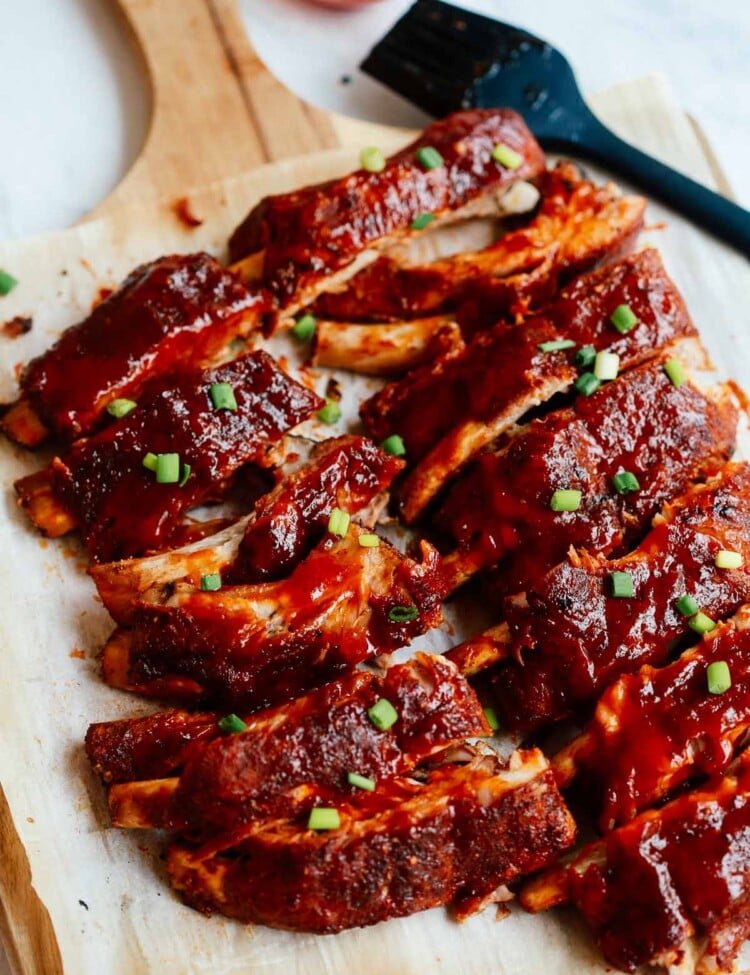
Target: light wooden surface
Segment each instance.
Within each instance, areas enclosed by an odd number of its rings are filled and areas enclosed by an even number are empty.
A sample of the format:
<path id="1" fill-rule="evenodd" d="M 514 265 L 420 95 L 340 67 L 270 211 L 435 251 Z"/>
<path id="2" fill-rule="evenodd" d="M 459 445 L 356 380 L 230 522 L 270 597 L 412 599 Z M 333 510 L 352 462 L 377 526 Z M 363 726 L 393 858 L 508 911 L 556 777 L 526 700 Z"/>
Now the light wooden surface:
<path id="1" fill-rule="evenodd" d="M 0 644 L 3 648 L 4 679 L 0 686 L 0 774 L 9 802 L 0 802 L 0 920 L 14 971 L 26 975 L 126 975 L 186 973 L 344 973 L 485 973 L 529 975 L 544 971 L 603 972 L 589 943 L 569 917 L 530 918 L 516 912 L 498 928 L 488 912 L 458 928 L 437 911 L 332 938 L 295 936 L 259 928 L 252 931 L 218 918 L 208 922 L 176 902 L 165 885 L 155 840 L 107 831 L 101 791 L 87 769 L 80 746 L 88 721 L 133 714 L 140 703 L 101 686 L 93 658 L 110 626 L 81 570 L 75 544 L 41 545 L 14 506 L 10 482 L 33 468 L 36 461 L 3 443 L 0 454 L 4 517 L 0 530 L 5 558 L 0 564 Z M 0 349 L 0 399 L 13 392 L 13 365 L 42 350 L 59 330 L 87 310 L 100 285 L 116 283 L 137 262 L 167 251 L 206 247 L 220 253 L 230 229 L 258 197 L 345 171 L 355 163 L 357 146 L 373 141 L 391 149 L 405 134 L 325 116 L 301 104 L 264 71 L 245 40 L 231 0 L 120 0 L 141 43 L 155 90 L 153 126 L 142 155 L 120 187 L 84 226 L 0 249 L 0 263 L 22 282 L 3 304 L 3 316 L 34 313 L 34 331 Z M 737 309 L 750 305 L 747 265 L 730 252 L 674 217 L 667 230 L 645 235 L 662 250 L 717 360 L 744 383 L 750 383 L 750 336 L 737 320 Z M 657 78 L 618 87 L 591 100 L 601 117 L 626 138 L 710 184 L 714 182 L 707 156 L 667 87 Z M 174 217 L 171 202 L 186 193 L 204 225 L 190 232 Z M 352 423 L 359 386 L 346 382 L 345 421 Z M 653 206 L 651 221 L 670 216 Z M 82 647 L 85 660 L 69 654 Z"/>

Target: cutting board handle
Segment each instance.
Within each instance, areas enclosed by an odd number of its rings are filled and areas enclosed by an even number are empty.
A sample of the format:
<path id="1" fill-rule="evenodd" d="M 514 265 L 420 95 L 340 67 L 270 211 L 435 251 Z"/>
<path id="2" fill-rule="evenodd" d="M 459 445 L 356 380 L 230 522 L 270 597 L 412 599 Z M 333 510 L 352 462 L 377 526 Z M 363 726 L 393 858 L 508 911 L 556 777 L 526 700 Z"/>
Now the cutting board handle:
<path id="1" fill-rule="evenodd" d="M 328 114 L 306 103 L 289 91 L 267 70 L 250 44 L 235 0 L 116 0 L 136 40 L 151 87 L 152 119 L 141 153 L 118 187 L 91 215 L 99 217 L 119 205 L 185 194 L 189 189 L 245 171 L 263 163 L 335 147 L 339 144 Z"/>

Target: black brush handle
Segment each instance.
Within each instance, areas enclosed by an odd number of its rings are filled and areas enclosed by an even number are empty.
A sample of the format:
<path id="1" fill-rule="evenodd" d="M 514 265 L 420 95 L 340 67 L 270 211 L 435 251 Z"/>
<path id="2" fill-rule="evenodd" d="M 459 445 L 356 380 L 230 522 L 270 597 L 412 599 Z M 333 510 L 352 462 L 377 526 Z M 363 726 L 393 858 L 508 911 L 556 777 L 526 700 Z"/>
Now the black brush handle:
<path id="1" fill-rule="evenodd" d="M 750 260 L 750 212 L 740 206 L 628 144 L 591 115 L 581 126 L 571 126 L 570 136 L 559 141 L 620 175 L 736 248 Z"/>

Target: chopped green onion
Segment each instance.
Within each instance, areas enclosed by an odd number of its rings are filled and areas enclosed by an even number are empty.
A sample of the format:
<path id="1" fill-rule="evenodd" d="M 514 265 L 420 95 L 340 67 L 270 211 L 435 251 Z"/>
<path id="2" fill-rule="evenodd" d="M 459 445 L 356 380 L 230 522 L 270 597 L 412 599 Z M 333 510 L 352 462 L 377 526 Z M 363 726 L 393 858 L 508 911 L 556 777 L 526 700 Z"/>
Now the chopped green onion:
<path id="1" fill-rule="evenodd" d="M 112 417 L 119 418 L 124 417 L 134 410 L 137 405 L 136 401 L 124 398 L 116 398 L 109 403 L 107 407 L 107 411 Z"/>
<path id="2" fill-rule="evenodd" d="M 739 552 L 728 550 L 722 550 L 717 553 L 715 560 L 716 567 L 722 569 L 737 569 L 741 567 L 743 563 L 743 557 Z"/>
<path id="3" fill-rule="evenodd" d="M 308 341 L 315 334 L 317 323 L 316 317 L 310 313 L 306 313 L 299 317 L 292 329 L 292 334 L 295 339 L 301 342 Z"/>
<path id="4" fill-rule="evenodd" d="M 207 574 L 201 576 L 201 590 L 206 591 L 217 591 L 221 588 L 222 584 L 221 574 L 218 572 Z"/>
<path id="5" fill-rule="evenodd" d="M 495 709 L 491 707 L 485 707 L 483 710 L 486 720 L 493 732 L 499 730 L 500 726 L 498 718 Z"/>
<path id="6" fill-rule="evenodd" d="M 620 360 L 619 355 L 605 351 L 599 351 L 596 356 L 593 373 L 596 378 L 601 381 L 607 381 L 616 379 L 619 371 L 619 366 Z"/>
<path id="7" fill-rule="evenodd" d="M 612 479 L 613 486 L 618 493 L 623 494 L 634 492 L 640 489 L 640 485 L 638 479 L 632 472 L 626 471 L 622 471 L 614 475 Z"/>
<path id="8" fill-rule="evenodd" d="M 7 272 L 1 269 L 0 270 L 0 296 L 4 296 L 10 293 L 19 283 L 17 279 Z"/>
<path id="9" fill-rule="evenodd" d="M 576 511 L 580 508 L 582 497 L 582 491 L 575 489 L 558 489 L 553 494 L 550 500 L 550 507 L 552 511 L 559 512 L 565 512 Z"/>
<path id="10" fill-rule="evenodd" d="M 588 369 L 592 366 L 596 359 L 596 351 L 594 345 L 585 345 L 576 352 L 574 359 L 575 365 L 582 369 Z"/>
<path id="11" fill-rule="evenodd" d="M 379 730 L 385 731 L 392 727 L 398 719 L 398 713 L 389 700 L 381 698 L 371 707 L 367 711 L 368 717 L 372 724 Z"/>
<path id="12" fill-rule="evenodd" d="M 612 596 L 620 598 L 632 598 L 634 595 L 634 585 L 632 576 L 629 572 L 619 571 L 610 573 L 611 589 Z"/>
<path id="13" fill-rule="evenodd" d="M 524 160 L 523 156 L 504 143 L 501 143 L 494 146 L 492 153 L 492 159 L 506 168 L 513 170 L 519 169 Z"/>
<path id="14" fill-rule="evenodd" d="M 340 826 L 340 817 L 337 809 L 329 807 L 315 807 L 310 812 L 307 825 L 307 829 L 325 831 L 338 829 Z"/>
<path id="15" fill-rule="evenodd" d="M 347 772 L 347 781 L 349 785 L 370 792 L 375 792 L 376 783 L 374 779 L 352 772 Z"/>
<path id="16" fill-rule="evenodd" d="M 332 399 L 326 397 L 326 404 L 322 409 L 317 412 L 316 416 L 320 421 L 329 425 L 333 425 L 341 418 L 342 412 L 339 403 Z"/>
<path id="17" fill-rule="evenodd" d="M 382 172 L 386 166 L 386 159 L 380 148 L 374 146 L 370 146 L 362 149 L 360 153 L 360 164 L 363 169 L 369 172 L 376 173 Z"/>
<path id="18" fill-rule="evenodd" d="M 240 733 L 247 730 L 248 725 L 239 717 L 236 714 L 232 713 L 219 720 L 218 725 L 222 733 L 227 734 L 233 734 Z"/>
<path id="19" fill-rule="evenodd" d="M 417 231 L 423 230 L 435 220 L 435 214 L 424 212 L 426 213 L 421 213 L 411 222 L 410 229 Z"/>
<path id="20" fill-rule="evenodd" d="M 708 690 L 710 694 L 716 695 L 721 694 L 729 690 L 732 685 L 730 670 L 726 661 L 714 661 L 708 665 L 706 672 Z"/>
<path id="21" fill-rule="evenodd" d="M 182 475 L 178 484 L 179 487 L 184 487 L 188 480 L 191 474 L 192 468 L 190 464 L 182 464 Z"/>
<path id="22" fill-rule="evenodd" d="M 434 147 L 428 146 L 419 148 L 416 152 L 416 159 L 424 169 L 431 170 L 439 167 L 444 164 L 444 160 L 441 154 Z"/>
<path id="23" fill-rule="evenodd" d="M 385 452 L 397 457 L 406 456 L 406 448 L 403 440 L 400 435 L 394 434 L 385 439 L 381 444 L 381 447 Z"/>
<path id="24" fill-rule="evenodd" d="M 360 547 L 370 548 L 379 547 L 380 540 L 377 534 L 371 533 L 363 533 L 358 536 L 358 540 Z"/>
<path id="25" fill-rule="evenodd" d="M 599 379 L 591 372 L 585 372 L 580 375 L 574 384 L 577 391 L 581 394 L 587 397 L 594 393 L 600 387 L 601 383 Z"/>
<path id="26" fill-rule="evenodd" d="M 610 320 L 612 324 L 620 334 L 625 334 L 633 329 L 638 323 L 638 318 L 627 304 L 620 304 L 614 311 L 611 316 Z"/>
<path id="27" fill-rule="evenodd" d="M 142 462 L 142 466 L 151 471 L 155 472 L 157 468 L 157 464 L 158 458 L 156 454 L 149 451 L 143 458 Z"/>
<path id="28" fill-rule="evenodd" d="M 684 594 L 675 600 L 675 606 L 682 616 L 688 617 L 693 616 L 698 613 L 700 608 L 695 598 L 687 594 Z"/>
<path id="29" fill-rule="evenodd" d="M 328 532 L 343 538 L 348 533 L 350 522 L 350 515 L 335 506 L 330 513 L 328 524 Z"/>
<path id="30" fill-rule="evenodd" d="M 570 339 L 561 339 L 557 340 L 552 340 L 540 343 L 538 345 L 539 350 L 546 353 L 565 350 L 575 347 L 576 343 Z"/>
<path id="31" fill-rule="evenodd" d="M 697 613 L 689 620 L 688 624 L 693 631 L 701 635 L 712 631 L 716 626 L 716 622 L 701 611 Z"/>
<path id="32" fill-rule="evenodd" d="M 178 453 L 166 453 L 157 455 L 156 472 L 156 483 L 165 484 L 178 483 L 180 479 L 180 462 Z"/>
<path id="33" fill-rule="evenodd" d="M 663 365 L 664 371 L 669 378 L 675 388 L 680 388 L 687 380 L 687 373 L 682 363 L 676 358 L 671 358 Z"/>
<path id="34" fill-rule="evenodd" d="M 231 385 L 225 381 L 211 384 L 209 394 L 213 404 L 216 409 L 226 409 L 232 411 L 236 411 L 238 407 L 234 391 Z"/>
<path id="35" fill-rule="evenodd" d="M 389 619 L 393 622 L 408 622 L 418 618 L 419 612 L 416 606 L 395 606 L 390 609 L 388 615 Z"/>

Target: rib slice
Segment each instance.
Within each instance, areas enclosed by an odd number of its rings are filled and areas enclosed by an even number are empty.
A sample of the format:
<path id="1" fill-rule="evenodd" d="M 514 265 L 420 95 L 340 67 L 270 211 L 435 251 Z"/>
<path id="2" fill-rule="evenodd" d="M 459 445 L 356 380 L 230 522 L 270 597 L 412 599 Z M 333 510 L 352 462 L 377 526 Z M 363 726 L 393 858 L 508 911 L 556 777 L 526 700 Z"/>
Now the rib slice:
<path id="1" fill-rule="evenodd" d="M 87 754 L 96 772 L 113 785 L 108 794 L 113 825 L 129 828 L 167 828 L 189 834 L 192 839 L 230 830 L 251 819 L 289 814 L 294 805 L 295 789 L 306 784 L 337 791 L 345 801 L 357 793 L 346 777 L 352 771 L 375 780 L 378 788 L 394 776 L 406 774 L 422 762 L 467 738 L 491 734 L 474 691 L 451 663 L 440 657 L 418 654 L 410 661 L 390 668 L 383 677 L 364 671 L 354 672 L 293 701 L 246 717 L 247 730 L 226 736 L 220 734 L 217 714 L 174 711 L 139 719 L 108 722 L 90 726 L 86 739 Z M 390 730 L 378 730 L 368 717 L 368 711 L 380 698 L 390 701 L 399 717 Z"/>
<path id="2" fill-rule="evenodd" d="M 541 205 L 528 222 L 504 234 L 497 242 L 482 250 L 450 256 L 423 266 L 407 266 L 386 255 L 357 273 L 344 291 L 321 295 L 316 306 L 321 315 L 335 319 L 388 320 L 429 315 L 458 307 L 489 279 L 494 318 L 550 300 L 561 283 L 630 248 L 642 227 L 646 201 L 640 196 L 623 196 L 612 183 L 600 187 L 580 177 L 577 167 L 566 161 L 541 175 L 538 184 L 541 195 Z"/>
<path id="3" fill-rule="evenodd" d="M 48 493 L 39 492 L 40 474 L 21 479 L 15 485 L 21 503 L 38 528 L 49 533 L 56 507 L 68 512 L 81 531 L 93 561 L 107 561 L 139 555 L 148 550 L 166 546 L 185 512 L 221 490 L 225 480 L 246 463 L 267 464 L 266 452 L 284 433 L 309 417 L 323 402 L 316 394 L 290 378 L 267 353 L 259 351 L 216 368 L 172 376 L 153 386 L 149 398 L 130 414 L 94 436 L 78 441 L 63 458 L 54 458 L 47 471 Z M 184 483 L 157 483 L 155 473 L 142 465 L 146 454 L 178 453 L 182 479 L 189 464 L 189 475 Z M 234 392 L 238 409 L 216 409 L 209 393 L 215 383 L 228 383 Z"/>
<path id="4" fill-rule="evenodd" d="M 380 174 L 359 170 L 341 178 L 261 200 L 230 238 L 230 254 L 233 262 L 263 250 L 263 279 L 287 313 L 310 303 L 321 291 L 333 289 L 378 255 L 378 251 L 414 232 L 410 227 L 417 217 L 427 212 L 443 223 L 497 211 L 497 199 L 511 184 L 536 177 L 546 168 L 543 153 L 519 115 L 507 109 L 458 112 L 428 126 L 419 139 L 391 157 Z M 510 170 L 492 160 L 492 149 L 501 142 L 522 155 L 520 167 Z M 418 150 L 429 147 L 438 151 L 444 163 L 428 170 L 417 158 Z"/>
<path id="5" fill-rule="evenodd" d="M 316 933 L 332 933 L 454 902 L 454 911 L 460 919 L 484 907 L 490 900 L 508 896 L 505 884 L 549 862 L 574 841 L 575 825 L 558 792 L 546 761 L 540 751 L 516 752 L 505 769 L 494 757 L 482 757 L 465 766 L 445 765 L 431 772 L 426 782 L 394 779 L 372 796 L 337 804 L 341 827 L 330 832 L 317 832 L 304 828 L 310 807 L 331 796 L 314 792 L 305 798 L 299 816 L 251 823 L 202 846 L 174 842 L 168 853 L 168 870 L 172 884 L 192 906 L 206 912 L 217 911 L 245 922 Z"/>
<path id="6" fill-rule="evenodd" d="M 541 874 L 521 891 L 521 905 L 534 912 L 571 900 L 582 913 L 608 963 L 630 972 L 642 964 L 678 965 L 684 958 L 688 939 L 696 933 L 706 939 L 706 948 L 695 970 L 700 975 L 730 971 L 742 943 L 750 934 L 750 858 L 747 838 L 750 833 L 750 759 L 745 752 L 729 775 L 696 791 L 678 797 L 658 811 L 648 811 L 587 847 L 569 864 Z"/>
<path id="7" fill-rule="evenodd" d="M 247 335 L 256 327 L 267 300 L 259 293 L 251 294 L 239 279 L 206 253 L 165 256 L 136 268 L 116 291 L 99 304 L 84 321 L 67 329 L 53 346 L 25 367 L 20 379 L 21 397 L 6 413 L 0 424 L 7 436 L 29 447 L 37 446 L 53 432 L 68 442 L 93 432 L 107 419 L 106 406 L 117 398 L 138 399 L 149 382 L 177 369 L 204 366 L 216 360 L 234 337 Z"/>
<path id="8" fill-rule="evenodd" d="M 359 545 L 359 530 L 352 526 L 346 537 L 337 540 L 328 534 L 286 580 L 249 586 L 228 586 L 207 593 L 181 583 L 164 605 L 141 604 L 132 630 L 117 630 L 104 649 L 103 670 L 108 684 L 178 701 L 212 700 L 230 708 L 251 710 L 281 702 L 322 683 L 376 655 L 391 652 L 441 621 L 442 586 L 437 552 L 423 542 L 421 565 L 406 557 L 382 539 L 375 549 Z M 396 607 L 406 608 L 411 620 L 392 620 L 389 616 Z"/>
<path id="9" fill-rule="evenodd" d="M 750 635 L 746 613 L 737 623 L 721 624 L 710 636 L 662 670 L 645 665 L 637 674 L 624 675 L 603 693 L 593 717 L 581 735 L 558 754 L 553 761 L 559 784 L 567 784 L 577 775 L 600 797 L 601 813 L 598 821 L 603 832 L 631 819 L 643 809 L 656 804 L 687 779 L 707 778 L 726 769 L 750 724 Z M 720 694 L 708 691 L 707 668 L 717 660 L 728 664 L 732 687 Z"/>
<path id="10" fill-rule="evenodd" d="M 202 576 L 219 572 L 225 581 L 249 583 L 279 579 L 291 572 L 322 537 L 332 508 L 336 507 L 352 515 L 378 506 L 378 499 L 403 466 L 403 461 L 387 454 L 366 438 L 349 435 L 324 441 L 314 447 L 306 464 L 281 480 L 272 491 L 258 500 L 252 513 L 222 531 L 187 546 L 142 558 L 92 566 L 90 570 L 104 605 L 117 622 L 122 624 L 131 621 L 135 603 L 147 593 L 149 601 L 164 601 L 166 591 L 178 580 L 198 586 Z"/>
<path id="11" fill-rule="evenodd" d="M 618 354 L 622 371 L 656 356 L 660 349 L 696 334 L 683 301 L 666 273 L 656 250 L 646 250 L 575 281 L 543 312 L 517 326 L 501 324 L 476 336 L 464 350 L 448 355 L 390 385 L 365 402 L 360 410 L 365 427 L 378 440 L 397 432 L 405 441 L 410 463 L 416 464 L 402 488 L 402 514 L 407 522 L 415 521 L 449 478 L 533 408 L 570 389 L 578 374 L 573 362 L 576 348 L 544 353 L 539 345 L 560 338 Z M 621 335 L 609 321 L 613 310 L 626 303 L 638 317 L 638 326 Z"/>
<path id="12" fill-rule="evenodd" d="M 593 699 L 610 683 L 624 673 L 634 672 L 643 664 L 663 665 L 675 643 L 691 634 L 687 618 L 678 610 L 676 600 L 688 593 L 706 614 L 716 620 L 731 615 L 750 598 L 750 466 L 732 463 L 707 484 L 698 487 L 668 506 L 636 550 L 614 561 L 576 551 L 521 595 L 503 600 L 510 658 L 496 675 L 493 686 L 509 727 L 528 730 L 559 718 Z M 614 598 L 611 594 L 611 573 L 627 572 L 633 580 L 634 598 Z M 715 567 L 716 554 L 723 549 L 741 552 L 744 562 L 738 570 L 725 570 Z M 608 728 L 610 715 L 606 702 L 601 715 Z"/>
<path id="13" fill-rule="evenodd" d="M 436 523 L 455 550 L 445 560 L 446 584 L 453 589 L 483 567 L 498 565 L 492 581 L 495 593 L 502 595 L 525 591 L 544 573 L 563 560 L 571 545 L 610 555 L 633 542 L 662 506 L 696 479 L 716 473 L 734 449 L 738 414 L 731 388 L 722 386 L 707 395 L 689 381 L 676 388 L 666 374 L 660 359 L 637 367 L 588 397 L 578 396 L 572 406 L 531 422 L 497 450 L 482 455 L 451 488 L 436 516 Z M 556 512 L 551 509 L 551 498 L 557 489 L 581 490 L 579 510 Z M 636 475 L 641 489 L 622 495 L 613 486 L 612 477 L 623 469 Z"/>

